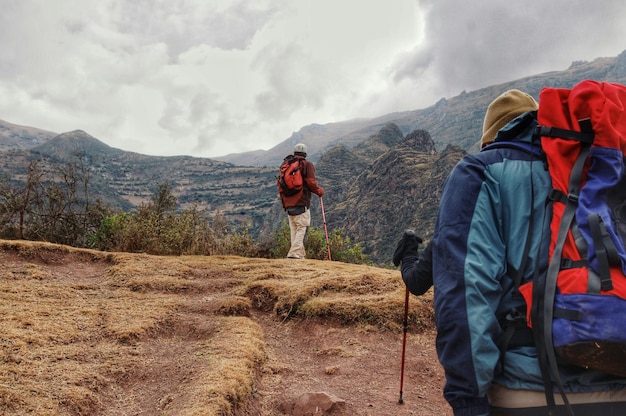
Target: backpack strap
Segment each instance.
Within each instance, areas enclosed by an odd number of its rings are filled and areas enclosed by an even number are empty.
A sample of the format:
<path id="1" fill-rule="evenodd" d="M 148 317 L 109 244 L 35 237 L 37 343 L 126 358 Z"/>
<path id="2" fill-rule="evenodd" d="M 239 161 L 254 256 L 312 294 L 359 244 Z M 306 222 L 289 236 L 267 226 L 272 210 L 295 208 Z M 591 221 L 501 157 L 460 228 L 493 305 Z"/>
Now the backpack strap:
<path id="1" fill-rule="evenodd" d="M 586 131 L 582 124 L 589 124 L 590 128 L 590 118 L 579 120 L 579 125 L 583 131 L 578 131 L 538 125 L 536 128 L 536 135 L 550 137 L 559 137 L 557 138 L 576 140 L 585 144 L 592 144 L 595 136 L 593 131 Z"/>
<path id="2" fill-rule="evenodd" d="M 525 313 L 517 309 L 513 309 L 502 319 L 498 319 L 503 330 L 496 341 L 500 351 L 500 355 L 496 371 L 503 372 L 505 356 L 507 350 L 512 347 L 534 345 L 534 341 L 532 331 L 527 324 Z M 532 211 L 528 222 L 528 227 L 520 264 L 518 268 L 507 262 L 507 274 L 513 282 L 514 291 L 518 291 L 523 279 L 523 275 L 527 265 L 531 246 L 531 238 L 534 222 L 534 216 Z M 542 152 L 540 147 L 528 142 L 512 141 L 496 141 L 486 146 L 482 150 L 487 150 L 497 148 L 507 148 L 519 150 L 530 155 L 531 159 L 536 156 L 542 159 Z M 532 163 L 531 166 L 530 176 L 531 180 L 531 206 L 534 206 L 535 194 L 534 183 L 532 173 Z"/>
<path id="3" fill-rule="evenodd" d="M 511 122 L 506 129 L 502 129 L 497 133 L 495 141 L 482 148 L 481 152 L 493 149 L 513 149 L 530 155 L 531 161 L 535 159 L 545 161 L 544 155 L 538 140 L 538 136 L 533 135 L 535 129 L 537 112 L 531 111 L 519 116 L 515 122 Z M 534 341 L 532 331 L 527 324 L 525 313 L 518 309 L 512 309 L 505 315 L 498 318 L 502 331 L 496 340 L 500 353 L 496 371 L 503 372 L 506 351 L 511 347 L 533 345 Z M 507 276 L 513 281 L 513 290 L 518 291 L 523 279 L 523 275 L 527 265 L 531 246 L 531 235 L 533 228 L 534 216 L 531 211 L 520 264 L 518 268 L 507 262 Z M 531 203 L 534 207 L 535 191 L 531 164 L 530 172 L 531 184 Z M 519 137 L 531 137 L 531 142 L 519 141 Z"/>
<path id="4" fill-rule="evenodd" d="M 547 404 L 553 409 L 556 405 L 554 398 L 553 380 L 557 387 L 569 414 L 573 414 L 561 380 L 557 360 L 553 345 L 552 322 L 556 314 L 563 316 L 565 311 L 555 311 L 553 302 L 557 291 L 557 277 L 561 267 L 562 254 L 564 245 L 568 232 L 573 224 L 581 188 L 584 169 L 585 164 L 589 155 L 594 136 L 589 119 L 579 120 L 581 132 L 567 130 L 541 126 L 537 128 L 537 134 L 545 136 L 576 140 L 581 141 L 581 149 L 570 174 L 568 185 L 568 194 L 564 200 L 565 208 L 560 222 L 553 254 L 546 274 L 538 275 L 533 288 L 533 303 L 531 309 L 531 316 L 534 328 L 535 341 L 545 389 Z"/>
<path id="5" fill-rule="evenodd" d="M 307 164 L 306 163 L 306 159 L 300 156 L 295 156 L 297 159 L 299 164 L 299 168 L 303 178 L 303 180 L 307 178 L 308 174 Z M 306 189 L 306 182 L 305 180 L 303 184 Z"/>
<path id="6" fill-rule="evenodd" d="M 586 253 L 588 247 L 587 243 L 579 229 L 576 222 L 573 220 L 570 227 L 570 231 L 573 237 L 579 253 Z M 585 258 L 578 260 L 574 260 L 567 258 L 562 258 L 561 263 L 560 270 L 587 267 L 589 263 Z M 552 202 L 558 202 L 563 204 L 567 204 L 567 195 L 557 189 L 552 189 L 549 194 L 548 200 Z"/>
<path id="7" fill-rule="evenodd" d="M 540 147 L 532 143 L 515 141 L 507 141 L 505 142 L 493 142 L 483 148 L 481 151 L 491 150 L 497 148 L 504 148 L 515 149 L 523 152 L 537 157 L 543 159 L 543 155 Z"/>
<path id="8" fill-rule="evenodd" d="M 620 261 L 618 252 L 606 229 L 605 225 L 599 214 L 593 214 L 588 217 L 589 225 L 595 248 L 595 252 L 598 262 L 598 271 L 600 275 L 601 290 L 608 291 L 613 289 L 613 285 L 610 273 L 610 264 L 619 264 Z"/>

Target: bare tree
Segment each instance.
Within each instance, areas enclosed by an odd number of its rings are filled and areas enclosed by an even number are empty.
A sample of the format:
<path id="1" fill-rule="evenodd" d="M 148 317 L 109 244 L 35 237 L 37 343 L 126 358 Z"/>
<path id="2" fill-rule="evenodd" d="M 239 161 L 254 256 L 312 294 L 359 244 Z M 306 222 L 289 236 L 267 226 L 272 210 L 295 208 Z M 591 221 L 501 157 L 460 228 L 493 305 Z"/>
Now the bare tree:
<path id="1" fill-rule="evenodd" d="M 0 187 L 1 221 L 3 236 L 23 239 L 40 240 L 85 247 L 88 235 L 98 229 L 102 220 L 112 211 L 100 201 L 91 203 L 89 189 L 90 171 L 82 155 L 77 153 L 74 160 L 66 165 L 47 171 L 42 166 L 41 161 L 31 161 L 26 181 L 22 187 L 11 185 L 5 180 Z M 10 231 L 17 228 L 17 236 Z"/>

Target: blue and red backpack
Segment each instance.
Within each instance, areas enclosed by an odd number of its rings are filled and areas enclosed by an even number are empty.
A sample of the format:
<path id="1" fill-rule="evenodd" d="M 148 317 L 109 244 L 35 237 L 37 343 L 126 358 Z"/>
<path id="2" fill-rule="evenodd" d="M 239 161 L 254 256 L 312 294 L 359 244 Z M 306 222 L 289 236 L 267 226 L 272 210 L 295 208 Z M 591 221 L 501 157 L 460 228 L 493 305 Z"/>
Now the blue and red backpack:
<path id="1" fill-rule="evenodd" d="M 527 322 L 532 328 L 544 379 L 548 404 L 554 404 L 552 386 L 556 385 L 564 396 L 557 363 L 562 362 L 626 377 L 626 182 L 625 167 L 626 145 L 626 87 L 618 84 L 585 80 L 570 89 L 545 88 L 540 92 L 537 131 L 552 180 L 551 202 L 552 206 L 550 257 L 547 273 L 539 274 L 529 283 L 522 284 L 519 288 L 527 304 Z"/>

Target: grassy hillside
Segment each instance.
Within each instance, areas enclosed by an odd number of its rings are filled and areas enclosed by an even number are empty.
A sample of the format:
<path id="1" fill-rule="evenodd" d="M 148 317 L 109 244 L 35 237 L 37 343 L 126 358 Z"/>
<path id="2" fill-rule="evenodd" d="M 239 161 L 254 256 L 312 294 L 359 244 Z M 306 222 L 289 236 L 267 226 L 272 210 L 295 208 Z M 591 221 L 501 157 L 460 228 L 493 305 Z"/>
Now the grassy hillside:
<path id="1" fill-rule="evenodd" d="M 312 322 L 396 336 L 401 332 L 405 290 L 397 271 L 325 261 L 300 261 L 251 259 L 236 257 L 160 257 L 137 254 L 105 253 L 50 244 L 0 240 L 0 313 L 3 317 L 0 338 L 3 359 L 0 363 L 0 414 L 77 415 L 167 414 L 186 415 L 272 415 L 275 410 L 254 408 L 257 389 L 269 377 L 276 377 L 276 364 L 270 364 L 266 336 L 257 321 L 260 313 L 276 324 L 287 322 Z M 411 333 L 429 333 L 433 325 L 432 297 L 428 295 L 410 303 Z M 349 345 L 343 345 L 318 354 L 348 354 Z M 325 372 L 337 371 L 335 366 Z"/>

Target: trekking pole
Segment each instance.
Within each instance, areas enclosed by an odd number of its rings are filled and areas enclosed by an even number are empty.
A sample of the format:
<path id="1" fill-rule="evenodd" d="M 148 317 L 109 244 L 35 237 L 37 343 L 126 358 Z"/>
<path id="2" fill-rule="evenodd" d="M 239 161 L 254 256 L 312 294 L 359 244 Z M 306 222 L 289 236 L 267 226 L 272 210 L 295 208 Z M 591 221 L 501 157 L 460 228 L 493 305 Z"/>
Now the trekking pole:
<path id="1" fill-rule="evenodd" d="M 325 234 L 326 241 L 328 254 L 328 260 L 332 262 L 331 256 L 331 252 L 329 242 L 329 238 L 328 233 L 325 216 L 323 201 L 321 195 L 320 198 L 320 202 L 322 214 L 323 223 Z"/>
<path id="2" fill-rule="evenodd" d="M 398 404 L 403 404 L 403 385 L 404 377 L 405 357 L 406 343 L 406 339 L 408 328 L 408 316 L 409 294 L 409 290 L 407 286 L 405 293 L 404 319 L 403 322 L 403 333 L 402 354 L 401 365 L 400 388 L 400 395 L 399 399 Z"/>

